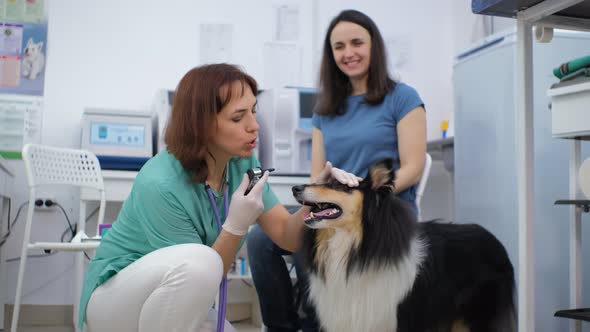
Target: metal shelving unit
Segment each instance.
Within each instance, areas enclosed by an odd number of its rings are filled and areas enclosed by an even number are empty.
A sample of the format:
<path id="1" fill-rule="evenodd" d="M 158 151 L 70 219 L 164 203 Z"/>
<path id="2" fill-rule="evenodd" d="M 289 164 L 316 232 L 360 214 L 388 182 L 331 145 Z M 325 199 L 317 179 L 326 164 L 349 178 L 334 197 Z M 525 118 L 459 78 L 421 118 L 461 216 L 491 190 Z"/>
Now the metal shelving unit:
<path id="1" fill-rule="evenodd" d="M 516 66 L 518 70 L 516 83 L 518 100 L 517 104 L 516 125 L 517 149 L 519 157 L 517 168 L 519 212 L 519 245 L 518 306 L 518 331 L 535 331 L 534 318 L 535 307 L 534 244 L 533 231 L 534 209 L 534 147 L 533 120 L 532 63 L 533 59 L 532 54 L 533 26 L 535 35 L 538 39 L 553 32 L 553 28 L 558 28 L 585 31 L 590 31 L 590 0 L 472 0 L 472 11 L 478 14 L 516 18 L 517 32 L 517 53 Z M 571 204 L 570 221 L 570 307 L 579 308 L 581 304 L 581 209 Z M 580 165 L 580 140 L 572 140 L 570 151 L 570 199 L 577 199 L 577 170 Z M 575 318 L 571 325 L 570 331 L 581 331 L 581 320 L 587 320 L 589 315 L 584 313 L 582 308 L 574 311 L 560 311 L 555 314 L 564 317 Z"/>

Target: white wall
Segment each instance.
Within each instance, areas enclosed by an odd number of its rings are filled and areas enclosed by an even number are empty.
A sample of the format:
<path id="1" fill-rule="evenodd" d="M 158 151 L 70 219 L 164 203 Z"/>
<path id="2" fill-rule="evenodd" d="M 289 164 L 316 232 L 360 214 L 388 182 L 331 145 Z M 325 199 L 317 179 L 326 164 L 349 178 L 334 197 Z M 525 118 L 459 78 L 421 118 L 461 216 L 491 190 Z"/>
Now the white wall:
<path id="1" fill-rule="evenodd" d="M 233 23 L 233 62 L 241 65 L 264 85 L 263 43 L 271 39 L 273 14 L 271 1 L 261 0 L 239 1 L 222 0 L 212 1 L 176 0 L 172 1 L 134 0 L 121 1 L 115 0 L 94 1 L 52 0 L 48 2 L 49 27 L 42 138 L 42 144 L 79 148 L 81 115 L 85 106 L 139 110 L 150 108 L 156 89 L 173 88 L 187 70 L 199 64 L 199 23 Z M 403 0 L 367 0 L 363 1 L 305 0 L 300 2 L 300 40 L 303 50 L 301 85 L 310 86 L 315 83 L 320 51 L 321 43 L 329 20 L 343 8 L 354 8 L 363 11 L 375 20 L 389 44 L 400 48 L 407 56 L 406 63 L 398 69 L 400 77 L 419 91 L 427 106 L 429 138 L 439 138 L 440 120 L 452 118 L 453 96 L 451 80 L 453 57 L 457 49 L 474 40 L 480 33 L 478 29 L 480 18 L 470 14 L 470 0 L 418 0 L 411 2 Z M 65 253 L 45 258 L 30 259 L 24 290 L 24 303 L 39 304 L 66 304 L 74 302 L 69 272 L 74 261 Z M 34 236 L 57 239 L 66 225 L 60 211 L 42 213 L 47 220 L 41 222 Z M 17 207 L 26 200 L 26 182 L 20 161 L 12 161 L 11 165 L 18 170 L 15 185 L 16 196 L 13 206 Z M 6 248 L 6 258 L 19 256 L 24 220 L 22 215 Z M 7 269 L 6 302 L 13 303 L 18 262 L 8 262 Z M 77 194 L 67 193 L 56 197 L 66 208 L 71 218 L 78 218 Z M 390 48 L 390 55 L 396 56 L 398 50 Z M 443 186 L 440 191 L 449 190 Z"/>

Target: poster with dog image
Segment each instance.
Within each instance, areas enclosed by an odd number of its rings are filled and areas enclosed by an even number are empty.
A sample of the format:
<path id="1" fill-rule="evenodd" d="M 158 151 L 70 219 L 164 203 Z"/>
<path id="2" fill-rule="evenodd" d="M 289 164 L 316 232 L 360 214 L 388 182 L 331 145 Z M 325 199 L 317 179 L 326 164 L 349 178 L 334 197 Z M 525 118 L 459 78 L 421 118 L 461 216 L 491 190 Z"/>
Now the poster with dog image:
<path id="1" fill-rule="evenodd" d="M 0 22 L 0 93 L 11 94 L 17 94 L 37 96 L 42 96 L 44 88 L 45 69 L 47 49 L 47 24 Z"/>
<path id="2" fill-rule="evenodd" d="M 21 159 L 21 151 L 24 144 L 40 142 L 41 136 L 44 86 L 46 67 L 47 45 L 47 3 L 43 0 L 0 0 L 0 156 L 12 159 Z"/>

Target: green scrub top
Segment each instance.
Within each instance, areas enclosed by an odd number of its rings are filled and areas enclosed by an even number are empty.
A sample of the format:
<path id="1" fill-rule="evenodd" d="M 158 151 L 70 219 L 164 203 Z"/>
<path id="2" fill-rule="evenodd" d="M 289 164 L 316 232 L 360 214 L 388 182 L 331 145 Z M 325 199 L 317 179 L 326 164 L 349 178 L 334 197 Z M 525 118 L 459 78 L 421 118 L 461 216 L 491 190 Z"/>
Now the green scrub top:
<path id="1" fill-rule="evenodd" d="M 79 326 L 83 326 L 86 314 L 86 307 L 93 291 L 121 270 L 143 256 L 155 250 L 168 246 L 186 243 L 197 243 L 212 246 L 219 233 L 208 195 L 204 183 L 191 183 L 189 174 L 177 159 L 167 151 L 159 153 L 147 162 L 136 176 L 131 192 L 123 204 L 120 212 L 112 227 L 103 237 L 94 257 L 90 262 L 86 274 L 80 299 Z M 234 158 L 229 161 L 227 171 L 229 187 L 229 199 L 242 181 L 243 175 L 248 169 L 261 166 L 253 154 L 250 158 Z M 262 195 L 265 213 L 279 202 L 267 182 Z M 217 207 L 223 222 L 225 218 L 223 193 L 214 192 Z M 239 246 L 244 242 L 245 236 Z"/>

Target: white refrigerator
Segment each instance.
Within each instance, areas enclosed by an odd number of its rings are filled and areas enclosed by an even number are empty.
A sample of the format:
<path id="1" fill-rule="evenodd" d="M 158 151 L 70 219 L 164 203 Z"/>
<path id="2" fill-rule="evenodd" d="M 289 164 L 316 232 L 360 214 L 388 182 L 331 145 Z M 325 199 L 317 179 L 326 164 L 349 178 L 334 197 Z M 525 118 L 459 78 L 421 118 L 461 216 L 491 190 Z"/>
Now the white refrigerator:
<path id="1" fill-rule="evenodd" d="M 505 246 L 515 268 L 515 278 L 518 283 L 518 217 L 515 119 L 516 91 L 516 56 L 515 31 L 511 31 L 494 35 L 458 55 L 454 67 L 453 76 L 455 104 L 454 120 L 455 124 L 454 156 L 455 160 L 455 214 L 457 222 L 481 224 L 495 234 Z M 534 185 L 535 301 L 535 320 L 536 332 L 567 331 L 570 319 L 553 317 L 556 310 L 569 309 L 569 207 L 562 205 L 553 205 L 556 200 L 569 198 L 568 172 L 570 147 L 567 140 L 552 138 L 550 101 L 545 91 L 559 80 L 552 75 L 552 69 L 564 62 L 590 54 L 590 34 L 556 30 L 553 41 L 546 44 L 533 42 L 534 146 Z M 590 307 L 590 224 L 587 216 L 582 216 L 583 259 L 584 306 Z M 582 143 L 582 160 L 589 156 L 589 143 Z M 584 331 L 590 331 L 589 326 L 584 326 Z M 587 120 L 590 121 L 590 104 Z"/>

